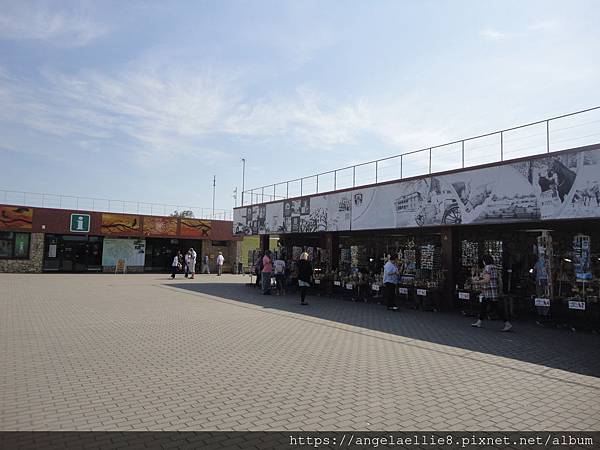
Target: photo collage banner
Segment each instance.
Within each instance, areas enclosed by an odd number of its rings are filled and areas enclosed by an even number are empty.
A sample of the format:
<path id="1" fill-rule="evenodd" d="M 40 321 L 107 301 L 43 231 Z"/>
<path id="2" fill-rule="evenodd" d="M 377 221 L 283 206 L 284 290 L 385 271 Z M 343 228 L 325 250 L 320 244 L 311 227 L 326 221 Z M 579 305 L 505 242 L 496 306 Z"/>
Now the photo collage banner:
<path id="1" fill-rule="evenodd" d="M 560 154 L 513 163 L 422 178 L 336 193 L 331 193 L 238 208 L 234 209 L 234 234 L 250 235 L 403 228 L 448 225 L 513 222 L 574 218 L 600 218 L 600 149 Z"/>

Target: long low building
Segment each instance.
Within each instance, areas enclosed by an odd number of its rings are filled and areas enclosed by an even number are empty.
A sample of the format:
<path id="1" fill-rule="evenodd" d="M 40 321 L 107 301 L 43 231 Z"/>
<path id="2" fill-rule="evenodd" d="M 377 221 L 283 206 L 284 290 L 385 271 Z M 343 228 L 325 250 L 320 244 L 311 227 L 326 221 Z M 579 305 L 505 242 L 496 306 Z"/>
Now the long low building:
<path id="1" fill-rule="evenodd" d="M 378 284 L 384 257 L 393 253 L 398 255 L 404 270 L 400 294 L 428 297 L 433 292 L 440 307 L 461 306 L 461 300 L 472 300 L 470 281 L 483 254 L 490 254 L 501 271 L 504 291 L 529 303 L 534 297 L 542 307 L 547 299 L 580 300 L 597 309 L 600 293 L 600 145 L 592 145 L 512 160 L 340 190 L 250 205 L 234 209 L 234 232 L 241 235 L 260 235 L 263 249 L 268 247 L 268 236 L 279 236 L 279 252 L 293 264 L 302 251 L 308 251 L 319 274 L 333 280 L 338 288 L 352 290 L 355 298 L 367 298 L 364 287 Z M 356 285 L 363 285 L 362 292 L 356 293 Z"/>
<path id="2" fill-rule="evenodd" d="M 0 272 L 113 272 L 119 260 L 124 263 L 128 272 L 158 272 L 169 271 L 174 253 L 179 250 L 184 252 L 193 247 L 198 255 L 198 270 L 202 256 L 208 255 L 212 271 L 218 252 L 222 252 L 225 258 L 224 270 L 231 270 L 238 258 L 238 239 L 232 235 L 232 221 L 208 220 L 178 217 L 168 217 L 93 211 L 56 209 L 0 204 Z"/>

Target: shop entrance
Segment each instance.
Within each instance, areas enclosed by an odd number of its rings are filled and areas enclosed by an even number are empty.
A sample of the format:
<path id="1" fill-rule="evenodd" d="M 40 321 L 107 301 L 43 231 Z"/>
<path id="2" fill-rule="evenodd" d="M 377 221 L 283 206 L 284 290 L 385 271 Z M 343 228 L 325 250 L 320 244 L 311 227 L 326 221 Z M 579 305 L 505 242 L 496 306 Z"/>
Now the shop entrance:
<path id="1" fill-rule="evenodd" d="M 194 248 L 197 254 L 196 272 L 199 272 L 203 247 L 201 240 L 178 239 L 160 238 L 147 238 L 146 243 L 145 272 L 170 272 L 174 255 L 179 251 L 184 255 L 190 248 Z"/>
<path id="2" fill-rule="evenodd" d="M 70 235 L 46 235 L 45 242 L 44 260 L 43 271 L 76 272 L 102 271 L 102 237 Z"/>

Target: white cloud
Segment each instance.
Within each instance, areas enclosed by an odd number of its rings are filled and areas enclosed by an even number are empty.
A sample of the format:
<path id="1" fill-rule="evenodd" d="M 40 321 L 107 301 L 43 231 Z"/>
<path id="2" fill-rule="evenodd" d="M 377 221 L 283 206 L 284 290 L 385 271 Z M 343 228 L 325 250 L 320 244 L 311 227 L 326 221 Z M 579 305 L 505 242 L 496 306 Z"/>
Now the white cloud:
<path id="1" fill-rule="evenodd" d="M 108 27 L 93 20 L 85 12 L 65 11 L 51 11 L 43 5 L 32 2 L 16 2 L 0 11 L 0 39 L 15 40 L 35 40 L 46 41 L 69 47 L 79 47 L 84 46 L 104 35 L 109 31 Z"/>

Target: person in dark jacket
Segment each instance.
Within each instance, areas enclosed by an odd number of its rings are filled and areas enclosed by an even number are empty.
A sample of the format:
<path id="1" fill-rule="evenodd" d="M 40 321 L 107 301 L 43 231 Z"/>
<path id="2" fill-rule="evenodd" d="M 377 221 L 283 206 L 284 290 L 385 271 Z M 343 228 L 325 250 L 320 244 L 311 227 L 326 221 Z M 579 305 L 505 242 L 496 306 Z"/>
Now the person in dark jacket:
<path id="1" fill-rule="evenodd" d="M 310 283 L 312 279 L 313 273 L 313 269 L 311 264 L 308 260 L 308 253 L 303 252 L 298 263 L 298 280 L 301 297 L 301 305 L 306 305 L 308 304 L 305 300 L 308 287 L 310 287 Z"/>

